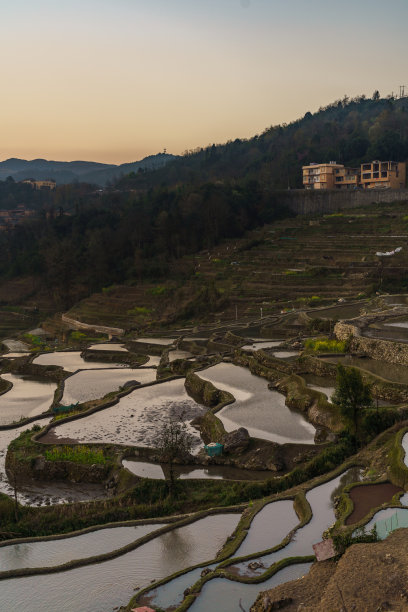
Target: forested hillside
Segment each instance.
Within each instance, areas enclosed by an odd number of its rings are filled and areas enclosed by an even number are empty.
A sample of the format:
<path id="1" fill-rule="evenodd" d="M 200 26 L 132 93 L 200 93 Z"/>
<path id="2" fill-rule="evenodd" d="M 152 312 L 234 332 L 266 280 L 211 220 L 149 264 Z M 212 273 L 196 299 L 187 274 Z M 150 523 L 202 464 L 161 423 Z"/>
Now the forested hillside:
<path id="1" fill-rule="evenodd" d="M 0 232 L 0 283 L 6 279 L 30 275 L 54 294 L 60 306 L 66 308 L 79 299 L 112 283 L 137 283 L 143 280 L 156 280 L 167 276 L 172 261 L 218 244 L 225 239 L 241 237 L 245 232 L 289 214 L 280 204 L 276 188 L 301 187 L 301 165 L 309 162 L 335 159 L 351 165 L 375 158 L 401 160 L 408 158 L 408 99 L 367 99 L 361 97 L 354 100 L 344 99 L 288 125 L 270 128 L 260 136 L 247 141 L 240 140 L 190 153 L 158 170 L 131 174 L 117 183 L 116 188 L 99 193 L 89 186 L 77 185 L 58 187 L 54 194 L 47 194 L 47 202 L 37 219 L 20 224 L 12 231 Z M 0 185 L 0 189 L 11 195 L 21 188 L 9 181 Z M 53 214 L 45 214 L 46 207 Z"/>
<path id="2" fill-rule="evenodd" d="M 122 187 L 143 188 L 188 182 L 193 183 L 229 179 L 235 180 L 254 179 L 273 189 L 301 188 L 301 166 L 311 162 L 320 162 L 333 160 L 352 166 L 375 159 L 403 161 L 408 159 L 408 98 L 382 100 L 376 91 L 371 100 L 362 96 L 352 99 L 346 97 L 312 114 L 308 111 L 303 118 L 286 125 L 279 125 L 268 128 L 260 135 L 248 140 L 237 139 L 227 143 L 187 152 L 160 170 L 120 181 Z"/>

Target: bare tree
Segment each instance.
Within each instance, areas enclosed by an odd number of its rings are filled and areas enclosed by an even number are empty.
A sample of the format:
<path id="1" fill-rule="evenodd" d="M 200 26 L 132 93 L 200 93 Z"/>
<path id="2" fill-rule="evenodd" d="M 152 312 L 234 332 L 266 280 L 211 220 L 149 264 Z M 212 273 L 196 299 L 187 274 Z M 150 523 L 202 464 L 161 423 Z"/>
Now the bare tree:
<path id="1" fill-rule="evenodd" d="M 188 433 L 183 412 L 177 414 L 169 415 L 168 419 L 163 419 L 162 424 L 159 430 L 156 445 L 160 453 L 160 459 L 169 465 L 169 490 L 170 496 L 173 496 L 175 479 L 174 466 L 177 460 L 185 458 L 191 451 L 193 440 L 193 436 Z"/>

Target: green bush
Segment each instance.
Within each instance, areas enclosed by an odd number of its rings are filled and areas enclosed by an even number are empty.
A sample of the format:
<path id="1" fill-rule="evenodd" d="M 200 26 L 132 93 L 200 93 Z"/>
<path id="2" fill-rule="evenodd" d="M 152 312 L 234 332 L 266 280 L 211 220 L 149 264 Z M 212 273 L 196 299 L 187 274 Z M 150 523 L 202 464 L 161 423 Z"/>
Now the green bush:
<path id="1" fill-rule="evenodd" d="M 71 334 L 71 339 L 75 341 L 80 341 L 86 339 L 87 337 L 85 333 L 78 331 L 72 331 Z"/>
<path id="2" fill-rule="evenodd" d="M 164 295 L 167 291 L 167 289 L 166 287 L 162 285 L 158 285 L 158 286 L 151 288 L 150 291 L 151 295 L 156 296 L 160 296 Z"/>
<path id="3" fill-rule="evenodd" d="M 315 352 L 322 352 L 343 353 L 347 351 L 347 342 L 333 339 L 331 340 L 326 337 L 311 339 L 306 340 L 305 344 L 305 348 L 311 350 Z"/>
<path id="4" fill-rule="evenodd" d="M 86 446 L 70 447 L 64 446 L 62 447 L 55 447 L 51 450 L 45 451 L 45 458 L 49 461 L 70 461 L 75 463 L 88 464 L 106 464 L 107 460 L 104 455 L 103 451 L 100 449 L 93 449 Z"/>
<path id="5" fill-rule="evenodd" d="M 146 316 L 151 314 L 152 313 L 152 309 L 147 307 L 134 307 L 134 308 L 127 311 L 128 316 L 129 315 L 141 315 Z"/>

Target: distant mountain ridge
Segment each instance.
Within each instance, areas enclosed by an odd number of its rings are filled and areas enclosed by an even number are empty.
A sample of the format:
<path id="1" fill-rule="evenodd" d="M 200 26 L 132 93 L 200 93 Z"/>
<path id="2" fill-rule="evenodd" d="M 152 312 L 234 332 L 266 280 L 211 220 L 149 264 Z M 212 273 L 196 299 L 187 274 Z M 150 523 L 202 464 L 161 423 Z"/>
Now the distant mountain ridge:
<path id="1" fill-rule="evenodd" d="M 81 161 L 64 162 L 41 159 L 27 160 L 16 158 L 10 158 L 0 163 L 0 181 L 12 176 L 15 181 L 20 181 L 30 177 L 37 180 L 54 179 L 59 184 L 78 182 L 85 182 L 105 186 L 107 182 L 117 179 L 124 175 L 141 170 L 152 170 L 160 168 L 177 157 L 166 153 L 161 153 L 149 156 L 139 161 L 118 165 L 95 162 Z"/>

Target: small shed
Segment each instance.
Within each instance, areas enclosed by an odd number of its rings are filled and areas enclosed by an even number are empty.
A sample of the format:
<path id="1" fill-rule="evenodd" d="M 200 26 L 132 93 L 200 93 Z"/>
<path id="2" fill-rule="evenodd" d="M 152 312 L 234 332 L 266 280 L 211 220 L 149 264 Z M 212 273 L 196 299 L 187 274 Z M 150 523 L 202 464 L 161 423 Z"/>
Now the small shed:
<path id="1" fill-rule="evenodd" d="M 142 606 L 144 607 L 140 607 L 132 609 L 131 608 L 131 612 L 154 612 L 156 611 L 151 608 L 146 606 Z"/>
<path id="2" fill-rule="evenodd" d="M 222 455 L 223 451 L 223 445 L 219 443 L 210 443 L 204 447 L 208 455 L 212 457 Z"/>

